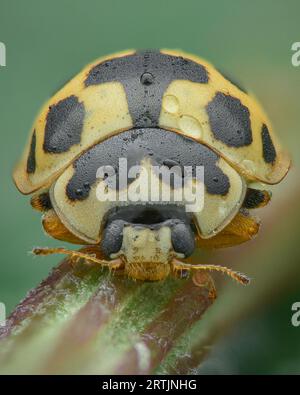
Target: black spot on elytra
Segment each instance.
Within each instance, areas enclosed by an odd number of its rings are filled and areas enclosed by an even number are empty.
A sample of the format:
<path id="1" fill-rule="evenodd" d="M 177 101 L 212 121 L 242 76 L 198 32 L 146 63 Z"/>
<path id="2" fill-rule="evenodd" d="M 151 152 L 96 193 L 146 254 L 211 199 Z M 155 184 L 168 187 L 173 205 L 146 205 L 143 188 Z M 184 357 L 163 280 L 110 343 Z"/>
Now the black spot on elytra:
<path id="1" fill-rule="evenodd" d="M 36 148 L 36 131 L 34 130 L 31 140 L 30 147 L 30 149 L 27 161 L 27 172 L 30 173 L 30 174 L 35 172 L 36 166 L 36 158 L 35 154 Z"/>
<path id="2" fill-rule="evenodd" d="M 243 204 L 243 207 L 249 209 L 254 209 L 258 207 L 265 201 L 266 197 L 265 194 L 267 193 L 264 191 L 258 190 L 256 189 L 248 188 L 246 194 Z"/>
<path id="3" fill-rule="evenodd" d="M 242 104 L 240 100 L 224 93 L 218 92 L 212 100 L 208 104 L 206 108 L 209 118 L 211 129 L 215 138 L 226 144 L 227 146 L 240 147 L 246 146 L 252 143 L 252 135 L 249 109 Z"/>
<path id="4" fill-rule="evenodd" d="M 121 133 L 106 140 L 94 146 L 80 157 L 74 163 L 74 173 L 67 186 L 66 193 L 70 200 L 83 200 L 88 197 L 91 186 L 95 183 L 97 170 L 103 166 L 110 166 L 115 169 L 117 179 L 120 172 L 119 165 L 119 158 L 127 158 L 127 168 L 129 169 L 134 165 L 139 165 L 144 157 L 149 157 L 154 165 L 165 166 L 174 163 L 178 164 L 182 169 L 185 166 L 191 166 L 192 170 L 192 176 L 196 178 L 196 166 L 204 166 L 204 181 L 207 192 L 211 194 L 224 195 L 228 193 L 230 187 L 230 183 L 228 178 L 216 164 L 220 157 L 207 147 L 198 143 L 191 139 L 173 132 L 168 131 L 161 129 L 142 129 L 134 129 Z M 128 185 L 135 180 L 131 178 L 127 178 Z"/>
<path id="5" fill-rule="evenodd" d="M 276 159 L 276 151 L 269 133 L 269 131 L 266 125 L 264 124 L 263 123 L 262 128 L 261 134 L 263 149 L 263 156 L 266 163 L 274 163 Z"/>
<path id="6" fill-rule="evenodd" d="M 46 152 L 55 153 L 67 152 L 73 145 L 80 143 L 85 113 L 84 104 L 79 102 L 76 96 L 72 95 L 60 101 L 56 104 L 49 107 L 49 111 L 47 115 L 43 148 Z"/>
<path id="7" fill-rule="evenodd" d="M 204 83 L 208 83 L 208 74 L 204 66 L 190 60 L 181 57 L 163 54 L 158 51 L 154 51 L 148 50 L 130 55 L 109 60 L 94 66 L 91 70 L 85 81 L 86 86 L 94 85 L 113 81 L 117 81 L 121 82 L 126 92 L 129 109 L 135 127 L 154 127 L 158 126 L 158 121 L 161 109 L 161 104 L 163 95 L 170 83 L 174 80 L 188 80 L 193 82 Z"/>

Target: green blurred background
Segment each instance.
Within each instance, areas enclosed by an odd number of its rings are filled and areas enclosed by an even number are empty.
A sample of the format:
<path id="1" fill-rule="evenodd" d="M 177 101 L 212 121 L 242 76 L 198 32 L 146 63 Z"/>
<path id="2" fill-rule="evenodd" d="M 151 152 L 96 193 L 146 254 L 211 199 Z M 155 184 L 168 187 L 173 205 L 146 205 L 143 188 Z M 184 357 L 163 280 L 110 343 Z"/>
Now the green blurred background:
<path id="1" fill-rule="evenodd" d="M 58 261 L 58 257 L 35 258 L 28 253 L 33 246 L 56 246 L 61 244 L 46 236 L 41 229 L 40 215 L 32 211 L 27 197 L 20 196 L 11 179 L 12 168 L 21 153 L 34 118 L 41 105 L 66 81 L 87 63 L 102 55 L 129 48 L 179 48 L 202 56 L 239 81 L 255 94 L 263 104 L 284 144 L 290 151 L 293 158 L 293 168 L 286 180 L 275 189 L 273 203 L 259 215 L 265 220 L 259 237 L 247 245 L 213 255 L 213 259 L 241 268 L 254 277 L 253 285 L 245 290 L 232 283 L 226 284 L 220 292 L 217 305 L 210 313 L 210 319 L 219 329 L 216 347 L 199 372 L 212 373 L 300 373 L 300 327 L 296 328 L 291 325 L 291 304 L 300 300 L 300 262 L 299 255 L 300 185 L 298 168 L 300 159 L 299 105 L 300 93 L 300 67 L 292 67 L 292 42 L 300 41 L 299 19 L 300 5 L 298 0 L 277 1 L 273 0 L 238 1 L 162 0 L 137 1 L 129 0 L 86 0 L 18 1 L 0 0 L 0 39 L 7 47 L 7 67 L 0 67 L 1 201 L 0 231 L 1 235 L 0 302 L 6 303 L 8 313 L 24 295 L 41 280 Z"/>

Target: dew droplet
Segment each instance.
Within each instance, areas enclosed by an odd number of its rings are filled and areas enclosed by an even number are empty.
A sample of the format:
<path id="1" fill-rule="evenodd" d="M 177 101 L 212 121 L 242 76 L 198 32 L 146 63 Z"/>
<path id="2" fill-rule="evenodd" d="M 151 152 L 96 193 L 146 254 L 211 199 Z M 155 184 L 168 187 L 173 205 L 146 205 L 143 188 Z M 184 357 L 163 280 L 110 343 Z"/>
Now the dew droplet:
<path id="1" fill-rule="evenodd" d="M 151 73 L 147 72 L 146 72 L 144 73 L 143 73 L 140 79 L 140 80 L 142 84 L 147 86 L 151 85 L 154 81 L 154 77 Z"/>
<path id="2" fill-rule="evenodd" d="M 184 115 L 180 117 L 179 122 L 179 128 L 188 136 L 197 139 L 201 139 L 203 134 L 202 128 L 198 120 L 195 118 L 191 116 L 187 115 Z"/>
<path id="3" fill-rule="evenodd" d="M 177 113 L 179 109 L 179 104 L 178 100 L 175 96 L 171 95 L 165 95 L 163 99 L 162 106 L 165 111 L 173 114 Z"/>

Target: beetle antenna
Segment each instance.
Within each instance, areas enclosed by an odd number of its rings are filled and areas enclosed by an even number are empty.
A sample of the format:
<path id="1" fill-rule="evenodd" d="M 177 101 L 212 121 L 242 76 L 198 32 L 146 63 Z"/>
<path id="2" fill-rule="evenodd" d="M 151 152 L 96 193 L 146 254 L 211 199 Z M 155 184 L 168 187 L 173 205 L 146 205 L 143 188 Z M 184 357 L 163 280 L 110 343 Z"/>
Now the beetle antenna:
<path id="1" fill-rule="evenodd" d="M 199 270 L 218 271 L 228 275 L 229 276 L 238 282 L 244 285 L 248 285 L 250 282 L 250 278 L 245 275 L 245 274 L 238 272 L 226 267 L 218 265 L 210 265 L 205 264 L 205 265 L 201 264 L 195 265 L 182 262 L 176 259 L 173 259 L 171 263 L 176 270 L 181 269 L 195 270 Z"/>
<path id="2" fill-rule="evenodd" d="M 109 261 L 107 260 L 97 259 L 95 256 L 81 252 L 82 251 L 71 250 L 63 248 L 52 248 L 43 247 L 39 248 L 34 248 L 32 251 L 33 254 L 38 255 L 42 255 L 44 256 L 54 254 L 62 254 L 67 255 L 72 257 L 70 258 L 81 258 L 87 260 L 87 261 L 99 264 L 103 266 L 107 266 L 112 269 L 120 267 L 122 263 L 121 259 L 117 259 Z"/>

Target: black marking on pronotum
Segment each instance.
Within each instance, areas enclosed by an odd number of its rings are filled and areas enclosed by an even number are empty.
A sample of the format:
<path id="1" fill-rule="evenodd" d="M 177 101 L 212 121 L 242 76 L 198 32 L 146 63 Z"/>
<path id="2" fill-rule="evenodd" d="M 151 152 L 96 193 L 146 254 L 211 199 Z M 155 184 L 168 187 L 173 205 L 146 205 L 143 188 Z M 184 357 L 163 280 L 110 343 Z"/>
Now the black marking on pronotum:
<path id="1" fill-rule="evenodd" d="M 248 187 L 246 194 L 243 204 L 243 207 L 249 209 L 254 209 L 260 207 L 265 201 L 267 202 L 270 198 L 269 194 L 265 191 L 249 188 Z"/>
<path id="2" fill-rule="evenodd" d="M 222 71 L 218 70 L 221 75 L 222 73 L 222 76 L 238 88 L 238 89 L 247 94 L 247 91 L 241 84 L 231 77 L 230 77 L 225 73 Z"/>
<path id="3" fill-rule="evenodd" d="M 266 125 L 264 123 L 262 126 L 261 134 L 263 150 L 263 156 L 266 163 L 274 163 L 276 159 L 276 151 L 269 133 L 269 131 Z"/>
<path id="4" fill-rule="evenodd" d="M 55 153 L 67 152 L 73 145 L 80 143 L 85 113 L 84 104 L 78 101 L 76 96 L 72 95 L 49 107 L 49 111 L 47 115 L 43 148 L 46 152 Z"/>
<path id="5" fill-rule="evenodd" d="M 27 161 L 27 172 L 30 173 L 34 173 L 36 168 L 36 158 L 35 154 L 36 148 L 36 131 L 34 130 L 31 140 L 30 147 L 30 149 Z"/>
<path id="6" fill-rule="evenodd" d="M 130 113 L 135 127 L 157 127 L 158 121 L 161 110 L 161 104 L 163 95 L 170 83 L 174 80 L 188 80 L 193 82 L 204 83 L 208 83 L 208 74 L 204 66 L 182 57 L 174 56 L 161 53 L 158 51 L 140 51 L 134 54 L 112 59 L 101 63 L 92 68 L 85 81 L 86 86 L 94 85 L 114 81 L 122 83 L 126 93 Z"/>
<path id="7" fill-rule="evenodd" d="M 212 100 L 208 104 L 206 108 L 209 118 L 211 129 L 215 138 L 223 142 L 228 146 L 237 147 L 241 147 L 246 146 L 252 143 L 252 134 L 249 109 L 241 103 L 240 99 L 218 92 Z"/>
<path id="8" fill-rule="evenodd" d="M 211 194 L 224 195 L 228 193 L 230 186 L 229 179 L 216 164 L 220 157 L 210 149 L 191 139 L 173 132 L 161 129 L 143 128 L 145 129 L 134 129 L 121 133 L 106 140 L 96 145 L 86 152 L 73 163 L 74 169 L 74 173 L 67 186 L 66 193 L 70 200 L 83 200 L 88 197 L 91 186 L 95 183 L 97 170 L 103 166 L 112 166 L 115 170 L 116 175 L 118 178 L 119 168 L 119 158 L 126 158 L 128 170 L 134 165 L 139 165 L 143 158 L 149 157 L 154 165 L 163 166 L 168 157 L 169 163 L 175 162 L 180 166 L 191 166 L 193 170 L 193 176 L 196 176 L 196 166 L 204 166 L 204 181 L 207 192 Z M 130 178 L 126 182 L 129 184 L 135 180 Z"/>

